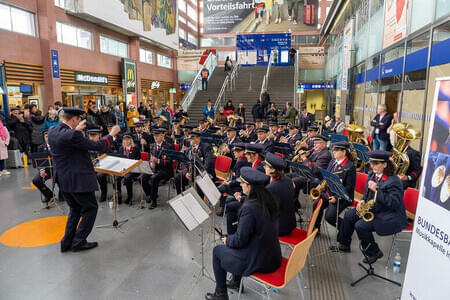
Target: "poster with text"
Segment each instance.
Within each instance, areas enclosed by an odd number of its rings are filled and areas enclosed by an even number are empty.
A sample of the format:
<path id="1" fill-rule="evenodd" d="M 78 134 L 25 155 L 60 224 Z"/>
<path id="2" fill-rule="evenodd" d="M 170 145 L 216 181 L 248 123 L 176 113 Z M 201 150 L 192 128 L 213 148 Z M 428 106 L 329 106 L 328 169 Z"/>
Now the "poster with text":
<path id="1" fill-rule="evenodd" d="M 420 188 L 419 199 L 414 226 L 404 285 L 401 300 L 408 300 L 449 299 L 450 289 L 448 276 L 450 269 L 450 202 L 449 198 L 450 184 L 449 130 L 450 126 L 450 78 L 437 78 L 433 107 L 430 124 L 430 134 L 427 145 L 427 152 L 424 159 L 424 166 Z"/>
<path id="2" fill-rule="evenodd" d="M 407 24 L 408 4 L 409 0 L 386 0 L 385 3 L 384 33 L 383 40 L 383 49 L 391 45 L 400 40 L 406 36 L 407 28 Z"/>
<path id="3" fill-rule="evenodd" d="M 331 6 L 332 1 L 328 1 L 310 0 L 306 1 L 292 0 L 203 0 L 203 33 L 207 34 L 222 33 L 249 32 L 278 32 L 318 30 L 318 18 L 326 14 L 326 8 Z"/>

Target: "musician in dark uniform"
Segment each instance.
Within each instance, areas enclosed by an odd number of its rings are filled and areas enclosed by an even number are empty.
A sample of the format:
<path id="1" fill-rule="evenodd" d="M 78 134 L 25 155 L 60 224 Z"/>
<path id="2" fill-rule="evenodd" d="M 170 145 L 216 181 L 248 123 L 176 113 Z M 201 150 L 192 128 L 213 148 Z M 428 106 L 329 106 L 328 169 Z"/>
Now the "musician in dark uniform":
<path id="1" fill-rule="evenodd" d="M 333 157 L 326 170 L 338 176 L 346 192 L 350 199 L 353 199 L 354 195 L 354 189 L 356 181 L 356 169 L 352 161 L 353 157 L 350 151 L 350 144 L 344 141 L 333 143 L 332 149 Z M 321 193 L 322 204 L 314 227 L 320 229 L 320 227 L 324 210 L 327 209 L 325 215 L 325 219 L 331 226 L 336 226 L 337 216 L 347 207 L 353 203 L 341 198 L 334 194 L 327 188 L 326 190 Z M 314 202 L 313 207 L 315 209 L 319 200 L 319 199 Z M 341 221 L 339 218 L 337 229 Z M 337 210 L 339 206 L 339 212 Z"/>
<path id="2" fill-rule="evenodd" d="M 268 137 L 271 141 L 275 142 L 279 142 L 279 138 L 280 139 L 282 135 L 279 131 L 278 123 L 276 122 L 270 122 L 269 125 L 269 130 Z"/>
<path id="3" fill-rule="evenodd" d="M 303 132 L 307 131 L 308 127 L 313 125 L 314 121 L 314 115 L 313 115 L 307 111 L 306 105 L 302 105 L 301 107 L 300 118 L 300 128 Z"/>
<path id="4" fill-rule="evenodd" d="M 249 143 L 257 140 L 257 135 L 255 125 L 255 123 L 251 122 L 247 122 L 245 123 L 246 129 L 244 130 L 242 130 L 240 135 L 243 142 Z"/>
<path id="5" fill-rule="evenodd" d="M 408 145 L 405 149 L 404 152 L 408 155 L 409 161 L 409 165 L 406 174 L 400 174 L 398 175 L 401 181 L 402 181 L 403 188 L 405 191 L 408 187 L 415 188 L 416 188 L 418 178 L 419 178 L 421 171 L 421 158 L 420 153 Z"/>
<path id="6" fill-rule="evenodd" d="M 212 155 L 212 150 L 210 145 L 206 143 L 201 143 L 201 133 L 198 131 L 193 131 L 190 136 L 191 140 L 191 146 L 185 150 L 185 154 L 189 159 L 193 159 L 192 156 L 196 155 L 198 159 L 202 162 L 208 174 L 214 174 L 213 171 L 214 169 Z M 178 195 L 183 191 L 188 184 L 192 177 L 190 170 L 190 165 L 185 162 L 181 162 L 181 168 L 182 172 L 179 173 L 175 176 L 174 180 L 177 192 Z"/>
<path id="7" fill-rule="evenodd" d="M 135 147 L 139 149 L 140 151 L 145 152 L 149 152 L 148 145 L 154 142 L 153 136 L 149 134 L 150 133 L 144 131 L 144 124 L 140 121 L 135 123 L 135 132 L 132 136 Z"/>
<path id="8" fill-rule="evenodd" d="M 305 141 L 303 142 L 301 142 L 301 149 L 308 150 L 312 150 L 314 147 L 314 138 L 317 134 L 318 135 L 319 128 L 316 126 L 309 126 L 308 129 L 307 133 L 307 137 Z"/>
<path id="9" fill-rule="evenodd" d="M 107 179 L 108 175 L 104 173 L 96 173 L 98 183 L 99 183 L 101 193 L 99 202 L 105 202 L 107 197 Z M 99 142 L 102 131 L 99 129 L 91 129 L 87 131 L 89 139 L 94 142 Z M 103 152 L 90 150 L 89 153 L 91 157 L 91 161 L 96 159 L 103 154 L 105 153 Z M 108 149 L 108 150 L 112 148 L 112 146 Z"/>
<path id="10" fill-rule="evenodd" d="M 43 196 L 42 201 L 43 203 L 47 203 L 53 198 L 53 194 L 52 190 L 48 188 L 45 182 L 52 177 L 53 169 L 46 167 L 48 168 L 40 168 L 38 173 L 36 174 L 32 180 L 33 185 L 36 186 Z M 50 152 L 50 147 L 48 143 L 48 131 L 43 132 L 44 139 L 44 143 L 37 148 L 37 152 Z M 42 164 L 42 161 L 39 161 L 38 164 Z"/>
<path id="11" fill-rule="evenodd" d="M 182 127 L 183 131 L 183 135 L 180 139 L 180 143 L 181 147 L 186 147 L 186 148 L 190 146 L 190 135 L 194 127 L 189 125 L 183 125 Z"/>
<path id="12" fill-rule="evenodd" d="M 288 122 L 284 121 L 280 122 L 278 122 L 279 129 L 278 130 L 281 136 L 284 136 L 288 134 Z"/>
<path id="13" fill-rule="evenodd" d="M 228 126 L 226 130 L 226 138 L 222 142 L 228 145 L 228 148 L 225 148 L 224 151 L 226 152 L 226 156 L 230 157 L 230 158 L 234 159 L 232 151 L 232 147 L 235 143 L 239 143 L 243 142 L 237 137 L 237 128 L 235 127 Z"/>
<path id="14" fill-rule="evenodd" d="M 258 138 L 255 142 L 255 144 L 264 146 L 264 152 L 271 152 L 273 153 L 275 148 L 274 146 L 274 142 L 271 140 L 270 140 L 268 136 L 269 128 L 265 126 L 256 129 Z"/>
<path id="15" fill-rule="evenodd" d="M 381 236 L 392 235 L 402 231 L 407 224 L 406 214 L 403 199 L 403 192 L 401 182 L 394 172 L 394 166 L 390 160 L 391 152 L 376 150 L 369 153 L 371 167 L 373 172 L 369 176 L 366 186 L 366 191 L 360 203 L 354 208 L 348 210 L 345 214 L 338 233 L 339 250 L 346 252 L 350 252 L 350 248 L 353 232 L 356 230 L 362 248 L 368 259 L 364 259 L 363 263 L 373 263 L 384 255 L 383 254 L 374 239 L 373 232 Z M 358 216 L 357 211 L 361 211 L 361 204 L 373 199 L 375 200 L 375 204 L 370 210 L 374 215 L 374 219 L 370 221 L 365 221 Z"/>
<path id="16" fill-rule="evenodd" d="M 315 135 L 313 138 L 314 146 L 312 154 L 308 156 L 305 154 L 301 155 L 304 165 L 308 166 L 317 177 L 320 177 L 320 172 L 318 168 L 327 169 L 328 165 L 331 160 L 331 155 L 327 148 L 327 142 L 329 139 L 328 137 L 320 135 Z M 296 196 L 298 196 L 299 191 L 306 188 L 307 179 L 301 176 L 292 178 L 295 186 Z M 312 182 L 309 184 L 309 188 L 314 187 L 317 183 Z M 304 190 L 306 192 L 310 192 L 305 190 Z"/>
<path id="17" fill-rule="evenodd" d="M 148 202 L 150 202 L 149 209 L 153 209 L 157 207 L 157 198 L 159 185 L 160 181 L 170 179 L 173 175 L 172 160 L 168 159 L 166 155 L 162 154 L 163 150 L 171 150 L 173 149 L 172 145 L 165 142 L 164 139 L 164 130 L 157 129 L 152 131 L 154 137 L 155 143 L 150 145 L 150 153 L 151 155 L 149 163 L 154 173 L 153 175 L 145 174 L 142 175 L 142 186 L 145 193 L 148 198 Z"/>
<path id="18" fill-rule="evenodd" d="M 288 135 L 283 138 L 285 139 L 282 139 L 279 141 L 288 143 L 293 147 L 295 147 L 297 141 L 300 141 L 302 138 L 302 136 L 298 129 L 299 128 L 295 125 L 289 125 L 289 131 Z"/>
<path id="19" fill-rule="evenodd" d="M 245 155 L 252 168 L 256 169 L 261 172 L 265 173 L 264 165 L 263 164 L 264 158 L 262 154 L 264 150 L 264 146 L 259 144 L 245 144 Z"/>
<path id="20" fill-rule="evenodd" d="M 243 192 L 247 197 L 239 212 L 238 225 L 237 232 L 222 238 L 224 245 L 218 245 L 213 250 L 213 266 L 216 283 L 216 287 L 214 293 L 206 293 L 206 299 L 211 300 L 228 300 L 227 287 L 234 289 L 239 288 L 239 284 L 242 276 L 248 276 L 255 272 L 268 273 L 275 271 L 281 264 L 281 251 L 278 239 L 277 224 L 279 213 L 277 201 L 268 190 L 264 187 L 268 179 L 266 175 L 253 169 L 245 166 L 241 171 L 240 181 Z M 233 274 L 233 279 L 227 283 L 226 279 L 227 272 Z"/>
<path id="21" fill-rule="evenodd" d="M 139 148 L 135 145 L 133 140 L 131 136 L 126 133 L 123 137 L 122 146 L 119 150 L 115 155 L 121 157 L 136 160 L 140 160 L 141 156 L 141 152 Z M 118 194 L 118 204 L 121 204 L 122 202 L 121 184 L 123 179 L 127 192 L 127 197 L 124 203 L 127 204 L 131 204 L 133 197 L 133 179 L 138 178 L 139 174 L 130 172 L 123 177 L 116 177 L 117 182 Z"/>
<path id="22" fill-rule="evenodd" d="M 66 227 L 65 234 L 61 242 L 61 251 L 65 252 L 69 250 L 76 251 L 88 250 L 97 246 L 97 242 L 87 242 L 87 237 L 91 231 L 95 222 L 98 206 L 95 196 L 95 191 L 98 187 L 95 172 L 89 154 L 89 150 L 105 151 L 111 144 L 113 139 L 120 131 L 120 126 L 115 126 L 111 129 L 110 134 L 104 137 L 99 142 L 93 142 L 83 136 L 82 132 L 86 126 L 86 120 L 81 121 L 81 117 L 84 113 L 84 110 L 72 107 L 63 107 L 64 114 L 62 122 L 56 126 L 51 127 L 49 130 L 48 138 L 55 169 L 55 179 L 58 184 L 62 194 L 70 209 Z"/>
<path id="23" fill-rule="evenodd" d="M 286 169 L 287 165 L 286 161 L 279 157 L 271 153 L 266 153 L 265 160 L 264 162 L 266 175 L 270 176 L 270 182 L 265 188 L 278 200 L 280 215 L 278 219 L 279 227 L 278 232 L 280 236 L 289 235 L 296 226 L 296 222 L 294 205 L 295 199 L 296 201 L 292 180 L 284 175 L 284 170 Z"/>
<path id="24" fill-rule="evenodd" d="M 251 166 L 247 159 L 245 155 L 245 143 L 234 143 L 233 146 L 233 154 L 236 160 L 233 168 L 231 181 L 226 180 L 218 188 L 222 195 L 220 199 L 220 209 L 217 213 L 218 216 L 223 216 L 225 204 L 226 196 L 223 194 L 233 195 L 237 192 L 240 192 L 241 190 L 239 182 L 237 180 L 240 176 L 240 169 L 245 166 Z"/>

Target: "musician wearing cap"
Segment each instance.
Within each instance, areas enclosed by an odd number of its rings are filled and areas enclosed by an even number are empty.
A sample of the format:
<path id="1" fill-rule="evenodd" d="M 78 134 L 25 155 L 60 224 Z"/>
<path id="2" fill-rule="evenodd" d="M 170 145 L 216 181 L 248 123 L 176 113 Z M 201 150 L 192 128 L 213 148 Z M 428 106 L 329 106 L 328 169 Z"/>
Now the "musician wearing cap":
<path id="1" fill-rule="evenodd" d="M 228 300 L 227 288 L 238 289 L 241 276 L 248 276 L 255 272 L 268 273 L 275 271 L 281 264 L 281 251 L 278 239 L 277 222 L 279 215 L 277 201 L 265 187 L 266 183 L 269 178 L 264 174 L 249 167 L 242 167 L 240 179 L 243 192 L 247 197 L 247 200 L 243 203 L 239 213 L 237 232 L 222 238 L 224 245 L 218 245 L 213 250 L 213 266 L 216 283 L 215 291 L 212 293 L 207 293 L 205 298 L 209 300 Z M 231 280 L 227 282 L 226 279 L 227 271 L 233 275 Z"/>
<path id="2" fill-rule="evenodd" d="M 51 178 L 51 175 L 53 171 L 51 168 L 41 168 L 37 174 L 36 174 L 32 180 L 33 185 L 36 186 L 43 196 L 42 201 L 44 203 L 48 203 L 53 197 L 53 193 L 51 189 L 49 189 L 45 183 L 47 180 Z M 44 139 L 44 143 L 38 146 L 37 148 L 37 152 L 50 152 L 50 147 L 48 143 L 48 132 L 47 130 L 43 132 Z"/>
<path id="3" fill-rule="evenodd" d="M 148 152 L 148 145 L 154 142 L 153 138 L 149 133 L 144 131 L 144 124 L 139 121 L 134 123 L 135 127 L 135 132 L 132 136 L 133 140 L 135 146 L 143 152 Z"/>
<path id="4" fill-rule="evenodd" d="M 350 199 L 353 199 L 356 180 L 356 169 L 352 161 L 353 159 L 350 149 L 350 144 L 344 141 L 333 143 L 332 148 L 333 158 L 330 162 L 326 170 L 338 176 L 346 192 Z M 313 203 L 313 208 L 315 209 L 320 198 L 322 199 L 323 201 L 314 227 L 320 229 L 323 213 L 326 208 L 325 219 L 331 226 L 336 226 L 337 216 L 347 207 L 351 204 L 350 202 L 338 197 L 327 188 L 321 192 L 320 197 Z M 340 221 L 339 219 L 337 226 L 339 228 Z"/>
<path id="5" fill-rule="evenodd" d="M 366 186 L 366 191 L 362 199 L 355 208 L 348 210 L 345 214 L 338 234 L 339 250 L 345 252 L 350 252 L 350 248 L 353 232 L 356 230 L 359 239 L 364 253 L 367 257 L 363 262 L 372 264 L 383 255 L 374 239 L 373 232 L 381 236 L 396 234 L 404 229 L 407 224 L 406 212 L 403 202 L 403 192 L 400 179 L 394 173 L 394 166 L 390 160 L 391 152 L 376 150 L 369 153 L 370 161 L 370 165 L 373 172 L 369 176 Z"/>
<path id="6" fill-rule="evenodd" d="M 270 122 L 269 125 L 269 131 L 268 136 L 269 140 L 273 141 L 274 142 L 279 142 L 280 137 L 282 136 L 280 132 L 279 131 L 278 123 L 276 122 Z"/>
<path id="7" fill-rule="evenodd" d="M 301 140 L 302 138 L 302 136 L 298 129 L 299 128 L 295 125 L 289 125 L 289 131 L 288 135 L 285 136 L 280 139 L 280 142 L 287 143 L 288 143 L 293 147 L 295 146 L 296 142 Z"/>
<path id="8" fill-rule="evenodd" d="M 243 142 L 248 142 L 246 143 L 252 142 L 257 140 L 257 135 L 255 125 L 255 123 L 251 122 L 247 122 L 245 123 L 246 129 L 244 130 L 240 130 L 239 134 Z"/>
<path id="9" fill-rule="evenodd" d="M 113 155 L 121 157 L 135 160 L 139 160 L 141 157 L 141 152 L 139 148 L 135 146 L 132 136 L 128 134 L 124 134 L 122 142 L 122 147 L 120 147 L 118 152 Z M 131 172 L 122 177 L 116 177 L 118 190 L 118 204 L 121 204 L 122 202 L 121 184 L 123 179 L 127 192 L 127 197 L 124 203 L 127 204 L 131 204 L 133 197 L 133 180 L 139 176 L 137 173 L 131 173 Z"/>
<path id="10" fill-rule="evenodd" d="M 289 235 L 296 226 L 296 222 L 294 204 L 296 200 L 292 180 L 284 175 L 284 170 L 286 169 L 287 165 L 286 161 L 279 157 L 271 153 L 266 153 L 264 164 L 265 168 L 265 172 L 270 178 L 270 183 L 265 187 L 278 201 L 280 214 L 278 221 L 279 228 L 278 230 L 279 236 Z"/>
<path id="11" fill-rule="evenodd" d="M 190 136 L 191 142 L 190 140 L 191 145 L 184 151 L 185 155 L 191 160 L 193 160 L 194 156 L 202 162 L 208 174 L 214 174 L 214 169 L 211 145 L 201 142 L 201 133 L 198 131 L 193 131 Z M 182 172 L 179 173 L 175 176 L 174 180 L 177 192 L 178 195 L 183 191 L 189 182 L 192 178 L 193 174 L 192 175 L 193 170 L 190 170 L 190 165 L 185 162 L 181 162 L 181 168 Z"/>
<path id="12" fill-rule="evenodd" d="M 306 132 L 309 127 L 313 125 L 314 121 L 314 115 L 313 115 L 307 111 L 306 105 L 302 105 L 301 107 L 300 118 L 300 127 L 301 131 Z"/>
<path id="13" fill-rule="evenodd" d="M 182 125 L 183 132 L 183 136 L 180 139 L 180 144 L 181 146 L 186 148 L 190 146 L 190 135 L 192 131 L 194 128 L 194 126 L 186 125 Z M 184 151 L 183 149 L 182 151 Z"/>
<path id="14" fill-rule="evenodd" d="M 274 152 L 274 145 L 273 141 L 269 139 L 268 132 L 269 132 L 269 128 L 265 126 L 264 126 L 260 128 L 257 128 L 257 138 L 258 138 L 255 142 L 256 145 L 261 145 L 264 147 L 264 151 L 267 152 Z"/>
<path id="15" fill-rule="evenodd" d="M 241 143 L 241 140 L 236 136 L 237 132 L 237 128 L 235 127 L 228 126 L 226 130 L 226 137 L 223 141 L 223 143 L 227 144 L 229 146 L 224 148 L 224 149 L 226 156 L 233 158 L 231 148 L 232 150 L 232 145 L 236 143 Z"/>
<path id="16" fill-rule="evenodd" d="M 318 136 L 319 128 L 316 126 L 309 126 L 307 132 L 307 136 L 306 140 L 301 142 L 301 149 L 308 150 L 312 150 L 314 147 L 314 138 L 317 134 Z"/>
<path id="17" fill-rule="evenodd" d="M 84 110 L 72 107 L 65 107 L 62 122 L 56 126 L 51 127 L 49 130 L 48 138 L 54 164 L 54 175 L 62 194 L 70 209 L 64 236 L 61 242 L 61 252 L 65 252 L 69 250 L 76 251 L 88 250 L 97 246 L 97 242 L 87 242 L 87 238 L 91 231 L 95 222 L 98 206 L 95 196 L 95 192 L 98 188 L 96 177 L 92 162 L 89 155 L 89 150 L 105 151 L 111 144 L 113 139 L 120 131 L 120 126 L 114 126 L 111 130 L 109 134 L 97 142 L 93 142 L 83 136 L 82 132 L 86 126 L 86 120 L 81 121 L 81 117 L 84 113 Z"/>
<path id="18" fill-rule="evenodd" d="M 162 180 L 166 180 L 170 179 L 173 175 L 172 162 L 163 152 L 165 150 L 171 150 L 173 149 L 172 145 L 165 142 L 164 139 L 164 130 L 158 129 L 152 130 L 155 142 L 150 145 L 150 155 L 151 153 L 149 164 L 154 173 L 153 175 L 145 174 L 142 175 L 142 186 L 146 196 L 148 197 L 147 202 L 150 202 L 149 209 L 153 209 L 157 207 L 157 199 L 159 184 Z"/>
<path id="19" fill-rule="evenodd" d="M 245 144 L 245 155 L 247 159 L 247 160 L 251 165 L 251 167 L 263 173 L 265 173 L 265 171 L 263 163 L 264 159 L 263 154 L 264 148 L 262 145 L 256 144 Z"/>

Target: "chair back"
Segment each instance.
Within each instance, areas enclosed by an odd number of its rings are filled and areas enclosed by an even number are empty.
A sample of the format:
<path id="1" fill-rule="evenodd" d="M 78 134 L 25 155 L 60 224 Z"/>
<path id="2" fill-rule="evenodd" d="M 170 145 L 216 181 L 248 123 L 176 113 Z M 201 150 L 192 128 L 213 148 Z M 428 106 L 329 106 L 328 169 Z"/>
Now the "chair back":
<path id="1" fill-rule="evenodd" d="M 310 235 L 304 240 L 295 246 L 290 254 L 287 264 L 286 268 L 285 277 L 285 285 L 302 270 L 305 264 L 309 250 L 316 235 L 319 229 L 315 229 L 311 235 Z"/>
<path id="2" fill-rule="evenodd" d="M 321 199 L 318 200 L 317 205 L 310 218 L 307 229 L 307 236 L 309 237 L 312 233 L 314 229 L 314 226 L 316 222 L 320 209 L 323 203 L 323 200 Z"/>
<path id="3" fill-rule="evenodd" d="M 215 163 L 215 169 L 216 177 L 217 177 L 223 180 L 226 180 L 228 176 L 228 172 L 229 172 L 231 166 L 232 160 L 230 157 L 220 155 L 218 156 L 217 157 Z"/>
<path id="4" fill-rule="evenodd" d="M 356 175 L 356 181 L 354 190 L 355 192 L 355 199 L 356 197 L 359 201 L 361 199 L 365 192 L 365 186 L 368 180 L 368 174 L 359 172 L 357 172 Z"/>
<path id="5" fill-rule="evenodd" d="M 419 190 L 412 188 L 407 188 L 404 194 L 403 199 L 403 200 L 408 218 L 414 219 L 416 213 L 419 195 Z"/>

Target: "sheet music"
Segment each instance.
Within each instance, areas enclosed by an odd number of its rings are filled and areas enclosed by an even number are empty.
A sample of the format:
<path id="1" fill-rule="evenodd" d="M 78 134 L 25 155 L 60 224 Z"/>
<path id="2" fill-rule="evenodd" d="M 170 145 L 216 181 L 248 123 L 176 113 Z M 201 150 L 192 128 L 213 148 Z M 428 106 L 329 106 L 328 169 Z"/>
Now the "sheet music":
<path id="1" fill-rule="evenodd" d="M 189 231 L 191 231 L 208 219 L 209 215 L 203 208 L 195 197 L 191 193 L 187 193 L 181 197 L 181 195 L 169 201 L 169 204 Z"/>
<path id="2" fill-rule="evenodd" d="M 132 173 L 147 174 L 152 175 L 153 173 L 153 171 L 150 166 L 149 162 L 145 161 L 142 163 L 130 172 Z"/>
<path id="3" fill-rule="evenodd" d="M 197 184 L 201 189 L 213 207 L 214 206 L 215 206 L 219 200 L 221 196 L 221 194 L 211 179 L 208 174 L 206 174 L 202 176 L 197 176 L 196 182 Z"/>
<path id="4" fill-rule="evenodd" d="M 120 173 L 129 168 L 137 162 L 139 161 L 125 158 L 110 156 L 108 156 L 103 159 L 99 160 L 95 167 L 100 169 L 107 170 Z"/>
<path id="5" fill-rule="evenodd" d="M 192 194 L 189 193 L 184 196 L 183 195 L 184 201 L 185 202 L 183 202 L 186 207 L 191 213 L 198 223 L 199 224 L 203 223 L 204 221 L 208 219 L 208 215 L 202 207 L 197 201 Z"/>

